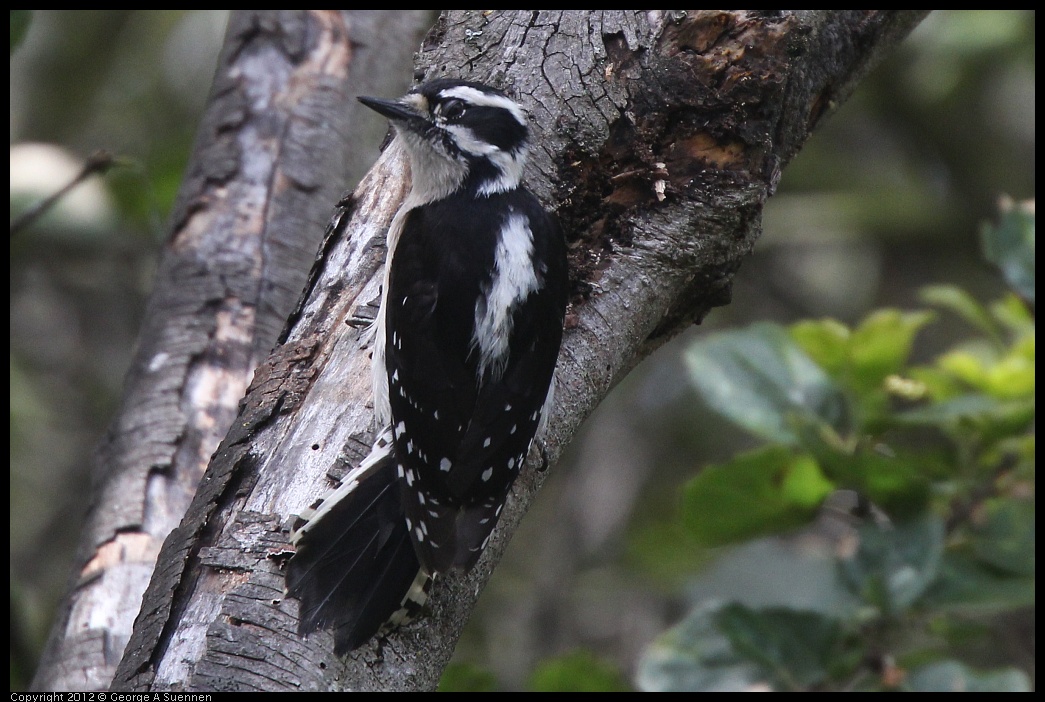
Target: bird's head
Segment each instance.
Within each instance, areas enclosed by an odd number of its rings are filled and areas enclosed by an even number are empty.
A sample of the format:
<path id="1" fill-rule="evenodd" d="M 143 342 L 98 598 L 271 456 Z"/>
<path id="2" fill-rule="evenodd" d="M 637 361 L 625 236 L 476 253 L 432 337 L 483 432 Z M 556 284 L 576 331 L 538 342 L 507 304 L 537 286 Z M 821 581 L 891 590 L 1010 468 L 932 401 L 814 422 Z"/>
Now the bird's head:
<path id="1" fill-rule="evenodd" d="M 448 79 L 440 79 L 419 85 L 402 97 L 394 100 L 360 96 L 360 102 L 389 119 L 410 156 L 414 194 L 424 201 L 438 200 L 462 188 L 468 188 L 481 196 L 513 189 L 520 183 L 527 153 L 528 129 L 526 117 L 521 107 L 500 91 L 480 83 Z"/>

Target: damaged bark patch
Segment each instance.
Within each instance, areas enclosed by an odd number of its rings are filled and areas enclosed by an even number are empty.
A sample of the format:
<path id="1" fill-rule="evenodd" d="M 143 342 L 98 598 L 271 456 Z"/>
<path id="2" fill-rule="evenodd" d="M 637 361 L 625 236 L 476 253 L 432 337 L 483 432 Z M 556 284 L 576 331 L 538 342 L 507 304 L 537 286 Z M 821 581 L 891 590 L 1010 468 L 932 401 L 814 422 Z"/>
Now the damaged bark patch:
<path id="1" fill-rule="evenodd" d="M 718 43 L 720 39 L 736 26 L 736 19 L 733 13 L 726 11 L 699 11 L 687 16 L 687 19 L 675 25 L 668 35 L 679 51 L 691 51 L 702 54 L 706 52 Z"/>
<path id="2" fill-rule="evenodd" d="M 667 147 L 665 158 L 665 171 L 673 185 L 679 188 L 684 187 L 691 180 L 710 168 L 721 171 L 742 171 L 749 172 L 751 167 L 750 154 L 742 141 L 726 138 L 717 138 L 708 132 L 700 132 L 680 139 Z"/>
<path id="3" fill-rule="evenodd" d="M 666 29 L 653 56 L 657 65 L 646 95 L 635 95 L 635 119 L 637 131 L 649 137 L 651 151 L 666 164 L 669 182 L 681 195 L 706 182 L 720 182 L 725 175 L 732 182 L 765 180 L 772 171 L 774 139 L 783 113 L 783 95 L 796 49 L 790 25 L 794 20 L 758 12 L 696 11 Z"/>
<path id="4" fill-rule="evenodd" d="M 559 208 L 557 213 L 567 239 L 569 263 L 573 285 L 570 296 L 576 301 L 586 299 L 608 265 L 613 253 L 621 246 L 631 246 L 628 225 L 620 220 L 621 214 L 648 201 L 654 191 L 646 184 L 639 169 L 630 169 L 622 162 L 612 162 L 610 168 L 602 166 L 603 160 L 613 158 L 605 154 L 594 158 L 575 145 L 566 151 L 559 171 L 570 176 L 560 180 Z"/>
<path id="5" fill-rule="evenodd" d="M 632 244 L 634 216 L 679 201 L 711 202 L 709 194 L 722 186 L 764 194 L 753 199 L 762 203 L 771 189 L 779 163 L 773 152 L 783 109 L 785 87 L 794 57 L 802 54 L 802 46 L 795 46 L 794 18 L 763 11 L 689 11 L 667 26 L 651 48 L 631 47 L 622 33 L 602 36 L 606 54 L 603 77 L 622 86 L 629 71 L 641 70 L 653 80 L 629 82 L 624 104 L 596 152 L 587 144 L 575 143 L 566 148 L 559 163 L 559 215 L 571 245 L 571 268 L 576 276 L 575 294 L 587 294 L 615 252 Z"/>

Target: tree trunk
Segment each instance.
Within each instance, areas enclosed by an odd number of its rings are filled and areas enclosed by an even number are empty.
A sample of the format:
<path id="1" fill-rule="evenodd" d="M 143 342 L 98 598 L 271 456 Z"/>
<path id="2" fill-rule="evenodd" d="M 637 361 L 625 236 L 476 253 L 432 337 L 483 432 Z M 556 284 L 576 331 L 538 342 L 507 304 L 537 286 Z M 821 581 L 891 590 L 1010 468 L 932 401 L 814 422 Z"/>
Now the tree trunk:
<path id="1" fill-rule="evenodd" d="M 413 45 L 403 37 L 419 37 L 435 18 L 428 12 L 380 13 L 354 12 L 233 12 L 193 158 L 178 198 L 132 369 L 128 374 L 122 406 L 92 461 L 96 487 L 76 560 L 77 570 L 52 630 L 33 683 L 37 690 L 105 690 L 110 685 L 164 539 L 181 521 L 212 455 L 231 425 L 254 368 L 268 354 L 299 295 L 330 210 L 340 193 L 372 163 L 381 131 L 371 132 L 372 153 L 360 150 L 352 125 L 358 125 L 356 92 L 406 89 Z M 388 49 L 379 54 L 365 45 L 374 37 L 386 37 Z"/>
<path id="2" fill-rule="evenodd" d="M 902 38 L 925 15 L 918 11 L 673 12 L 663 11 L 464 11 L 443 13 L 417 56 L 415 78 L 450 76 L 480 80 L 503 88 L 530 112 L 536 135 L 527 181 L 544 202 L 558 212 L 570 243 L 573 296 L 545 450 L 553 462 L 594 406 L 635 363 L 674 334 L 728 300 L 732 276 L 760 233 L 760 213 L 780 174 L 822 117 L 843 101 L 877 58 Z M 180 525 L 165 542 L 112 689 L 121 690 L 313 689 L 413 690 L 434 688 L 476 599 L 543 478 L 532 467 L 522 473 L 484 557 L 470 575 L 441 579 L 432 593 L 430 616 L 339 660 L 325 631 L 303 640 L 296 635 L 297 602 L 283 596 L 283 565 L 291 552 L 286 525 L 368 450 L 371 427 L 368 351 L 359 332 L 348 324 L 356 308 L 377 296 L 385 230 L 406 189 L 408 177 L 401 154 L 389 149 L 335 214 L 302 297 L 275 350 L 258 369 L 231 429 L 214 456 Z M 302 145 L 315 159 L 290 182 L 327 183 L 338 178 L 311 143 Z M 250 37 L 230 31 L 226 57 L 250 47 Z M 227 159 L 200 150 L 196 155 L 213 169 Z M 164 348 L 140 356 L 148 366 Z M 224 112 L 227 126 L 242 111 Z"/>

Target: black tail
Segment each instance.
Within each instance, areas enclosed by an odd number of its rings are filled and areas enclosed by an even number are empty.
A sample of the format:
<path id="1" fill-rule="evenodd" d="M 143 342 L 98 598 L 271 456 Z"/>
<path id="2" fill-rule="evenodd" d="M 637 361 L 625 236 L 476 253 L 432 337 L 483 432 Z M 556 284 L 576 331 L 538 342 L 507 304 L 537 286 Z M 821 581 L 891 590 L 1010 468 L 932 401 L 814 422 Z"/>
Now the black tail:
<path id="1" fill-rule="evenodd" d="M 431 579 L 421 568 L 408 532 L 402 505 L 390 435 L 381 435 L 367 459 L 343 479 L 341 485 L 302 514 L 292 536 L 297 551 L 288 564 L 286 580 L 288 593 L 301 601 L 299 633 L 304 636 L 320 628 L 330 629 L 335 637 L 335 652 L 340 655 L 360 646 L 386 626 L 393 627 L 410 618 L 423 605 Z"/>

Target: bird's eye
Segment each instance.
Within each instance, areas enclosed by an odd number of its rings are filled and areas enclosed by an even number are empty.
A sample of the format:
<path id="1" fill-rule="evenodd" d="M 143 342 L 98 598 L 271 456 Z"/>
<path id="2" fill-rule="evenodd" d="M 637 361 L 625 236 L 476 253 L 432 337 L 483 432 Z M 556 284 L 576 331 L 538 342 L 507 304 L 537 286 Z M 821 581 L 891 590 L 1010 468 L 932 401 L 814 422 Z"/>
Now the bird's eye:
<path id="1" fill-rule="evenodd" d="M 460 118 L 464 113 L 466 108 L 464 102 L 460 100 L 455 99 L 444 102 L 441 112 L 444 117 L 449 120 L 454 120 Z"/>

